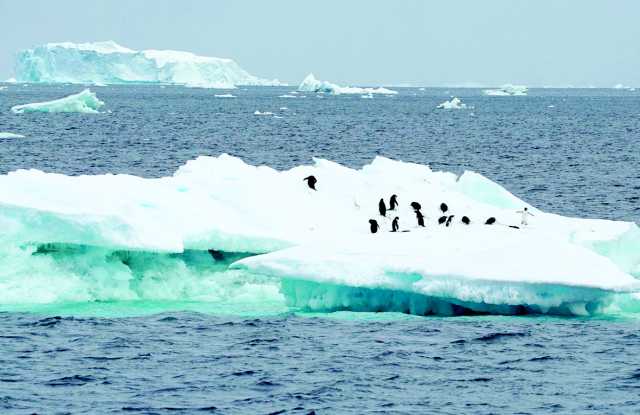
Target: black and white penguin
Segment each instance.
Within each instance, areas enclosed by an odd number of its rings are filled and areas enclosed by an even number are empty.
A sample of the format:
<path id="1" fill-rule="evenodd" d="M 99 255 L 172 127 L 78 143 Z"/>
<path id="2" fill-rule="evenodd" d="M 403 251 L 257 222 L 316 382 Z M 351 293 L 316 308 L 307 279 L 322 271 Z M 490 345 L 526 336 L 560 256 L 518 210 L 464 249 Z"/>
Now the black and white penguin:
<path id="1" fill-rule="evenodd" d="M 469 225 L 470 224 L 470 220 L 469 217 L 465 216 L 464 215 L 461 219 L 461 222 L 466 225 Z"/>
<path id="2" fill-rule="evenodd" d="M 312 175 L 309 176 L 303 179 L 303 181 L 307 181 L 307 183 L 308 187 L 314 190 L 318 190 L 315 187 L 316 182 L 317 184 L 317 179 Z"/>
<path id="3" fill-rule="evenodd" d="M 421 210 L 415 210 L 416 215 L 418 223 L 418 226 L 424 227 L 425 226 L 424 221 L 424 215 L 419 211 Z"/>
<path id="4" fill-rule="evenodd" d="M 444 224 L 447 220 L 448 217 L 446 216 L 441 216 L 438 220 L 438 224 L 440 225 Z"/>
<path id="5" fill-rule="evenodd" d="M 444 214 L 448 211 L 448 207 L 446 203 L 441 203 L 440 208 L 443 214 Z"/>
<path id="6" fill-rule="evenodd" d="M 382 216 L 386 216 L 386 213 L 387 209 L 383 198 L 381 198 L 379 202 L 379 207 L 378 205 L 380 215 Z"/>
<path id="7" fill-rule="evenodd" d="M 491 217 L 489 218 L 485 221 L 485 225 L 492 225 L 496 222 L 496 218 L 495 217 Z"/>
<path id="8" fill-rule="evenodd" d="M 418 211 L 422 208 L 421 207 L 420 203 L 416 202 L 413 202 L 410 204 L 412 208 L 416 211 Z"/>
<path id="9" fill-rule="evenodd" d="M 447 219 L 446 221 L 446 225 L 444 226 L 449 227 L 452 222 L 452 221 L 454 217 L 454 215 L 450 215 Z"/>
<path id="10" fill-rule="evenodd" d="M 392 228 L 391 232 L 397 232 L 399 230 L 399 226 L 398 221 L 399 221 L 399 217 L 395 217 L 392 222 Z"/>
<path id="11" fill-rule="evenodd" d="M 376 220 L 372 219 L 369 220 L 370 228 L 371 233 L 375 233 L 378 231 L 379 227 L 379 226 Z"/>
<path id="12" fill-rule="evenodd" d="M 390 210 L 395 210 L 398 205 L 397 196 L 395 194 L 391 196 L 390 201 Z"/>

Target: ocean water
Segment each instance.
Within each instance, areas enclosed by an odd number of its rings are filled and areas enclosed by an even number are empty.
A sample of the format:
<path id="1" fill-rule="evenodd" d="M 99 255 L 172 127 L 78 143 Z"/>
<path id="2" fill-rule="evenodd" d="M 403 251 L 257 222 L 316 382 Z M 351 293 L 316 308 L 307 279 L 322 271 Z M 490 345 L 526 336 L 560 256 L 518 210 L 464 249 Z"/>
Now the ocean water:
<path id="1" fill-rule="evenodd" d="M 637 413 L 640 409 L 639 322 L 633 309 L 622 315 L 593 318 L 507 317 L 418 317 L 392 313 L 307 313 L 287 307 L 275 281 L 238 281 L 232 272 L 216 283 L 193 288 L 212 291 L 170 301 L 111 301 L 0 305 L 0 408 L 3 413 L 371 413 L 532 413 Z M 0 132 L 20 133 L 26 138 L 0 139 L 0 174 L 26 167 L 67 174 L 127 173 L 148 177 L 168 176 L 182 163 L 200 155 L 233 154 L 251 163 L 286 168 L 310 162 L 315 155 L 358 168 L 378 154 L 458 173 L 468 169 L 478 171 L 539 208 L 564 215 L 640 221 L 640 93 L 620 90 L 580 89 L 533 89 L 527 97 L 485 97 L 476 89 L 401 88 L 398 96 L 363 99 L 359 96 L 279 98 L 294 88 L 240 88 L 232 92 L 237 98 L 215 98 L 221 91 L 155 86 L 94 87 L 106 105 L 102 114 L 11 114 L 10 106 L 58 98 L 81 90 L 76 86 L 10 86 L 0 92 Z M 454 94 L 473 109 L 444 111 L 434 108 Z M 274 115 L 253 115 L 256 110 Z"/>

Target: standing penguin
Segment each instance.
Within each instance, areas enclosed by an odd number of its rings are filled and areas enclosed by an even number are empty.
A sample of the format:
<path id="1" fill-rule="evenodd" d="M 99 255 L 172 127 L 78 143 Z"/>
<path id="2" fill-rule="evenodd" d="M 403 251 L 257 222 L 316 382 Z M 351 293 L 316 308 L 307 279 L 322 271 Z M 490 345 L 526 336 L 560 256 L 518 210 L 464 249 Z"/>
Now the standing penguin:
<path id="1" fill-rule="evenodd" d="M 378 205 L 380 215 L 382 216 L 386 216 L 386 213 L 387 209 L 383 198 L 381 198 L 379 202 L 379 207 Z"/>
<path id="2" fill-rule="evenodd" d="M 451 215 L 447 218 L 446 223 L 446 227 L 449 227 L 454 217 L 454 215 Z"/>
<path id="3" fill-rule="evenodd" d="M 424 215 L 419 211 L 421 210 L 417 210 L 415 211 L 418 223 L 418 226 L 424 227 L 425 226 L 424 221 Z"/>
<path id="4" fill-rule="evenodd" d="M 524 209 L 515 213 L 521 213 L 521 225 L 528 225 L 527 217 L 530 216 L 535 216 L 529 212 L 527 207 L 524 207 Z"/>
<path id="5" fill-rule="evenodd" d="M 317 190 L 315 187 L 316 182 L 317 184 L 317 179 L 312 175 L 309 176 L 303 179 L 303 181 L 307 181 L 307 186 L 313 190 Z"/>
<path id="6" fill-rule="evenodd" d="M 398 225 L 399 218 L 397 217 L 395 217 L 392 222 L 392 231 L 390 232 L 397 232 L 399 229 L 399 223 Z"/>
<path id="7" fill-rule="evenodd" d="M 446 203 L 441 203 L 440 208 L 443 214 L 444 214 L 448 211 L 448 207 Z"/>
<path id="8" fill-rule="evenodd" d="M 370 228 L 371 233 L 375 233 L 378 231 L 379 227 L 379 226 L 376 220 L 372 219 L 369 220 Z"/>
<path id="9" fill-rule="evenodd" d="M 414 210 L 414 211 L 418 211 L 422 208 L 421 207 L 420 203 L 416 202 L 413 202 L 410 204 L 411 206 Z"/>
<path id="10" fill-rule="evenodd" d="M 470 224 L 470 220 L 469 217 L 465 216 L 463 216 L 461 220 L 462 223 L 466 225 L 469 225 Z"/>
<path id="11" fill-rule="evenodd" d="M 397 199 L 397 195 L 393 194 L 390 199 L 390 210 L 395 210 L 398 205 Z"/>

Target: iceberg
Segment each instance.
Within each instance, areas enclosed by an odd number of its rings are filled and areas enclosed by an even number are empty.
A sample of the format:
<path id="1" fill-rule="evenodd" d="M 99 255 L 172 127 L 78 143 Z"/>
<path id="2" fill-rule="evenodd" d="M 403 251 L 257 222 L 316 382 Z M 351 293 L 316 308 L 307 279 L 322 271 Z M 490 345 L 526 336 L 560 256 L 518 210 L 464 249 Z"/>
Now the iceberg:
<path id="1" fill-rule="evenodd" d="M 451 100 L 443 102 L 436 107 L 439 109 L 466 109 L 467 105 L 462 102 L 459 98 L 455 97 L 454 96 Z"/>
<path id="2" fill-rule="evenodd" d="M 194 87 L 230 89 L 240 85 L 280 85 L 279 81 L 261 79 L 248 73 L 231 59 L 199 56 L 188 52 L 165 50 L 152 50 L 136 51 L 122 46 L 112 41 L 87 43 L 50 43 L 31 49 L 27 49 L 18 53 L 15 68 L 17 82 L 38 83 L 121 84 L 134 83 L 149 83 L 182 85 Z"/>
<path id="3" fill-rule="evenodd" d="M 96 94 L 85 88 L 82 92 L 59 99 L 45 102 L 18 105 L 11 108 L 11 111 L 16 114 L 36 112 L 53 113 L 68 113 L 72 112 L 79 113 L 90 113 L 94 114 L 98 113 L 98 109 L 105 104 L 97 98 Z"/>
<path id="4" fill-rule="evenodd" d="M 21 138 L 25 138 L 25 136 L 24 135 L 8 132 L 0 132 L 0 139 L 6 139 Z"/>
<path id="5" fill-rule="evenodd" d="M 11 108 L 11 111 L 16 114 L 36 112 L 53 113 L 68 113 L 72 112 L 79 113 L 98 113 L 98 109 L 105 104 L 97 98 L 96 94 L 85 88 L 82 92 L 59 99 L 45 102 L 18 105 Z"/>
<path id="6" fill-rule="evenodd" d="M 318 311 L 398 311 L 415 314 L 455 315 L 468 313 L 593 315 L 606 311 L 617 297 L 640 291 L 640 228 L 629 222 L 561 217 L 535 208 L 480 174 L 465 171 L 462 175 L 433 171 L 427 166 L 378 157 L 360 169 L 352 169 L 327 160 L 315 159 L 315 164 L 279 171 L 266 166 L 253 166 L 229 155 L 191 159 L 171 176 L 153 179 L 122 175 L 69 176 L 32 170 L 16 170 L 0 177 L 0 305 L 40 302 L 185 298 L 194 301 L 226 301 L 226 295 L 251 301 L 285 302 L 292 309 Z M 389 220 L 378 215 L 378 199 L 397 193 L 400 204 L 390 216 L 399 216 L 401 232 L 391 233 Z M 437 225 L 442 200 L 447 202 L 455 219 L 450 227 Z M 426 228 L 417 227 L 411 201 L 421 202 Z M 530 226 L 521 226 L 517 210 L 527 207 L 534 213 Z M 310 190 L 301 179 L 310 175 L 318 177 L 317 191 Z M 379 220 L 381 232 L 371 235 L 368 220 Z M 497 217 L 496 225 L 483 225 L 487 217 Z M 464 215 L 472 219 L 468 226 L 457 220 Z"/>
<path id="7" fill-rule="evenodd" d="M 298 91 L 305 92 L 325 93 L 334 95 L 347 94 L 388 94 L 390 95 L 397 94 L 397 92 L 383 87 L 375 88 L 346 87 L 342 87 L 326 81 L 320 81 L 316 79 L 314 75 L 311 72 L 302 82 L 299 86 Z"/>
<path id="8" fill-rule="evenodd" d="M 483 94 L 490 96 L 523 96 L 527 95 L 528 91 L 528 87 L 521 85 L 517 85 L 507 84 L 498 89 L 489 89 L 483 90 Z"/>

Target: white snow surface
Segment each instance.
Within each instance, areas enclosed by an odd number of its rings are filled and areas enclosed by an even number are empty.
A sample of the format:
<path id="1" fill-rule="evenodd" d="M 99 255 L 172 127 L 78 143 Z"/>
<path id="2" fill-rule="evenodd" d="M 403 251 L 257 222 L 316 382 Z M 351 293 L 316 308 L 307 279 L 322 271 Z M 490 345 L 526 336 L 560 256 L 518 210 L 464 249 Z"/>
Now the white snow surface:
<path id="1" fill-rule="evenodd" d="M 467 105 L 462 102 L 459 98 L 455 97 L 454 96 L 451 100 L 443 102 L 436 107 L 439 109 L 466 109 Z"/>
<path id="2" fill-rule="evenodd" d="M 195 87 L 229 89 L 241 85 L 280 85 L 280 81 L 260 79 L 248 73 L 231 59 L 199 56 L 189 52 L 166 50 L 152 50 L 136 51 L 120 45 L 112 41 L 86 43 L 50 43 L 19 52 L 15 68 L 17 82 L 39 83 L 123 84 L 130 83 L 153 83 L 174 84 Z"/>
<path id="3" fill-rule="evenodd" d="M 459 177 L 451 173 L 431 171 L 430 167 L 378 157 L 358 171 L 327 160 L 317 159 L 313 165 L 278 171 L 266 166 L 252 166 L 235 157 L 223 155 L 216 157 L 200 157 L 185 164 L 171 177 L 148 179 L 127 175 L 69 176 L 32 170 L 19 170 L 0 176 L 0 246 L 21 246 L 27 243 L 56 243 L 136 251 L 175 252 L 214 249 L 231 252 L 264 253 L 237 262 L 233 267 L 279 276 L 289 289 L 286 294 L 313 309 L 313 298 L 301 296 L 290 281 L 321 285 L 325 293 L 333 287 L 380 289 L 468 304 L 476 311 L 486 311 L 486 307 L 525 305 L 541 312 L 561 309 L 574 314 L 589 314 L 614 293 L 636 292 L 640 287 L 640 231 L 634 223 L 564 217 L 540 211 L 478 173 L 466 172 Z M 378 213 L 378 200 L 397 193 L 400 207 L 383 218 Z M 437 225 L 440 202 L 446 202 L 455 218 L 451 227 Z M 519 225 L 518 210 L 527 207 L 534 214 L 529 225 L 516 230 L 505 225 Z M 421 202 L 426 228 L 419 228 L 409 202 Z M 329 308 L 343 306 L 355 298 L 343 290 L 340 299 L 331 296 Z M 401 229 L 411 232 L 390 233 L 390 220 L 398 215 Z M 368 219 L 376 219 L 382 227 L 380 233 L 370 234 Z M 316 191 L 309 189 L 302 179 L 312 174 L 317 178 Z M 483 224 L 487 217 L 496 217 L 499 223 L 489 226 Z M 459 221 L 464 214 L 472 219 L 468 227 Z"/>
<path id="4" fill-rule="evenodd" d="M 306 92 L 325 93 L 336 95 L 345 94 L 386 94 L 390 95 L 397 94 L 397 92 L 386 88 L 380 87 L 378 88 L 344 87 L 325 81 L 317 80 L 311 72 L 302 82 L 299 86 L 298 91 Z"/>
<path id="5" fill-rule="evenodd" d="M 63 112 L 90 113 L 94 114 L 99 112 L 99 108 L 105 103 L 98 99 L 95 93 L 91 92 L 88 88 L 78 93 L 62 98 L 50 101 L 18 105 L 11 108 L 11 111 L 16 114 L 30 113 L 33 112 L 54 113 Z"/>

